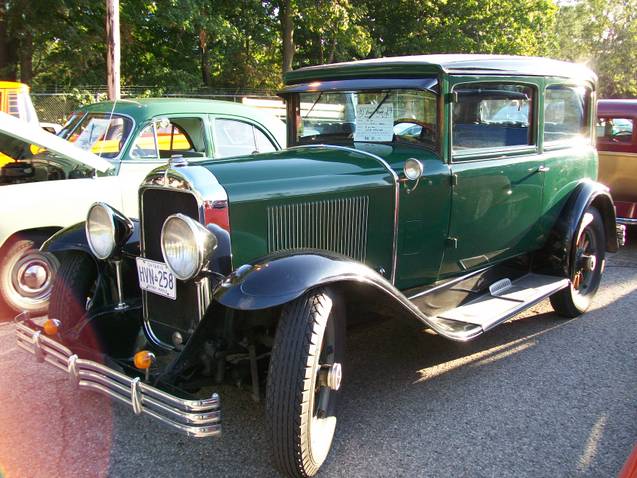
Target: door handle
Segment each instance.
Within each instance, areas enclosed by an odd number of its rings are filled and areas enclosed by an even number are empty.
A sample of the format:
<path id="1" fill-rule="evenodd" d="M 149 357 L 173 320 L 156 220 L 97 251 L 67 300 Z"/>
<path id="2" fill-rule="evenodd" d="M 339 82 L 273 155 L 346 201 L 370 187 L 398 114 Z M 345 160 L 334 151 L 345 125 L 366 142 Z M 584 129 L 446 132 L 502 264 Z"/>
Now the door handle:
<path id="1" fill-rule="evenodd" d="M 546 165 L 542 165 L 538 167 L 537 171 L 540 172 L 546 172 L 550 171 L 550 167 L 544 166 Z"/>

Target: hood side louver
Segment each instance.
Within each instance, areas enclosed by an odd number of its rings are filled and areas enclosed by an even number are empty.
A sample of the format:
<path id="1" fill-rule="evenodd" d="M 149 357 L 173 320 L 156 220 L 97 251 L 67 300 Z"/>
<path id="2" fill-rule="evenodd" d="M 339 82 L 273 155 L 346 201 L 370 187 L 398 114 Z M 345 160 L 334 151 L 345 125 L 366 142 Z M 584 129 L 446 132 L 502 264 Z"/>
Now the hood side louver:
<path id="1" fill-rule="evenodd" d="M 369 199 L 366 195 L 348 198 L 316 201 L 292 204 L 271 206 L 267 209 L 268 219 L 268 248 L 270 252 L 299 249 L 317 249 L 340 253 L 362 262 L 366 260 L 368 215 Z"/>

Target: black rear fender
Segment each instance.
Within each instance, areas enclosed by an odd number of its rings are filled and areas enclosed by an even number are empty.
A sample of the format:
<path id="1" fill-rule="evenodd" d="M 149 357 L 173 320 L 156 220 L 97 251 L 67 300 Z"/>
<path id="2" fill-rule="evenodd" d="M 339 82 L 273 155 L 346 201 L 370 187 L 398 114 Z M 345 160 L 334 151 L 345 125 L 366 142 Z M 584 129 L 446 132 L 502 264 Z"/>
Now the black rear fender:
<path id="1" fill-rule="evenodd" d="M 565 204 L 558 219 L 550 233 L 545 247 L 536 257 L 536 268 L 546 273 L 562 275 L 568 277 L 569 275 L 573 244 L 573 240 L 580 226 L 582 220 L 587 209 L 592 206 L 598 210 L 604 222 L 604 227 L 606 235 L 606 252 L 616 252 L 618 248 L 615 211 L 612 198 L 607 187 L 600 183 L 588 180 L 580 183 L 571 194 Z"/>

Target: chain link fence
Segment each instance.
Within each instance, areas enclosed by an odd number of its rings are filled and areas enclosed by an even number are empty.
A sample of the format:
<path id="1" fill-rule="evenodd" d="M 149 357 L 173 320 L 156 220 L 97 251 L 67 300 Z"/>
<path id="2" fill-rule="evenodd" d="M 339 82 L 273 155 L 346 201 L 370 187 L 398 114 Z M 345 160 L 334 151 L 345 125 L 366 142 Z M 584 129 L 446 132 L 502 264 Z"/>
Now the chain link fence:
<path id="1" fill-rule="evenodd" d="M 283 109 L 271 106 L 277 104 L 280 99 L 274 91 L 260 90 L 218 89 L 208 89 L 202 88 L 198 89 L 175 91 L 163 88 L 139 86 L 123 88 L 121 94 L 122 99 L 130 99 L 156 97 L 180 97 L 197 98 L 237 102 L 260 106 L 260 100 L 265 100 L 265 108 L 270 110 L 281 118 Z M 63 124 L 71 113 L 82 106 L 96 102 L 107 100 L 107 87 L 94 86 L 65 90 L 52 89 L 31 91 L 31 97 L 40 121 Z"/>

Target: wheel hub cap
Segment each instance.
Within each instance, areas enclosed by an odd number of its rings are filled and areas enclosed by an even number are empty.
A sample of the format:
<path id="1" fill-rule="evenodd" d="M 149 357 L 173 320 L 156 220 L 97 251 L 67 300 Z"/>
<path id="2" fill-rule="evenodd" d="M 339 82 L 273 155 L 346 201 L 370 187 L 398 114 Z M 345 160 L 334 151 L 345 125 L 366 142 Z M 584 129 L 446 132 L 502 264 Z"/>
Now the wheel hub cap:
<path id="1" fill-rule="evenodd" d="M 341 384 L 342 376 L 342 368 L 340 363 L 335 363 L 330 365 L 327 371 L 327 375 L 326 380 L 327 385 L 330 389 L 335 391 L 339 390 Z"/>
<path id="2" fill-rule="evenodd" d="M 595 270 L 597 260 L 595 255 L 583 255 L 582 258 L 584 269 L 589 272 L 591 272 Z"/>
<path id="3" fill-rule="evenodd" d="M 27 267 L 24 271 L 21 282 L 27 287 L 31 289 L 40 289 L 45 283 L 47 279 L 47 271 L 43 266 L 38 264 L 34 264 Z"/>

